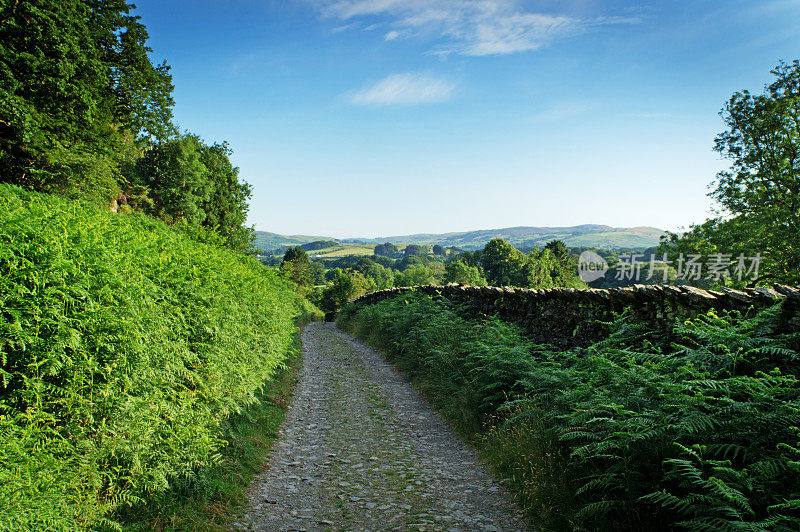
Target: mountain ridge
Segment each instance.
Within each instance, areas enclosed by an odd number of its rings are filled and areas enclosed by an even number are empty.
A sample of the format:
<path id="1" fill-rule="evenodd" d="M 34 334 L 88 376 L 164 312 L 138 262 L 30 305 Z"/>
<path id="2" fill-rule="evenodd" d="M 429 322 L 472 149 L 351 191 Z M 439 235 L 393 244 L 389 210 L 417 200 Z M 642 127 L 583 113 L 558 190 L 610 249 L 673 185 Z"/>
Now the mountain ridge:
<path id="1" fill-rule="evenodd" d="M 390 242 L 397 244 L 440 245 L 447 247 L 453 246 L 469 250 L 481 248 L 492 238 L 501 238 L 518 247 L 542 246 L 551 240 L 562 240 L 569 247 L 595 247 L 613 249 L 630 249 L 654 247 L 666 232 L 660 229 L 648 226 L 624 227 L 616 227 L 599 224 L 583 224 L 574 226 L 520 226 L 492 229 L 479 229 L 468 231 L 440 233 L 421 233 L 371 238 L 335 238 L 327 236 L 293 235 L 284 235 L 256 230 L 256 247 L 265 250 L 275 249 L 283 246 L 298 245 L 319 240 L 333 240 L 344 243 L 375 244 Z"/>

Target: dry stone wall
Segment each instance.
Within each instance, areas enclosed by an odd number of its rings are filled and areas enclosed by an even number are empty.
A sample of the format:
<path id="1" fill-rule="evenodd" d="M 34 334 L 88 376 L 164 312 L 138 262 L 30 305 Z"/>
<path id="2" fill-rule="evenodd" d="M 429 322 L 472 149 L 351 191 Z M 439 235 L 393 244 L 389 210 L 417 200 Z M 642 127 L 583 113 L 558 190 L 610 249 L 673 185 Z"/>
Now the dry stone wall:
<path id="1" fill-rule="evenodd" d="M 800 330 L 800 287 L 776 285 L 772 288 L 705 290 L 687 286 L 643 285 L 612 289 L 573 289 L 567 288 L 537 289 L 522 289 L 506 287 L 476 287 L 460 284 L 392 288 L 375 292 L 353 299 L 352 304 L 373 304 L 383 300 L 414 292 L 447 298 L 475 315 L 494 315 L 519 324 L 537 341 L 563 346 L 586 345 L 602 337 L 605 329 L 601 322 L 612 320 L 615 313 L 629 312 L 636 321 L 648 323 L 657 329 L 669 331 L 677 319 L 689 319 L 712 310 L 738 310 L 747 316 L 782 302 L 779 328 Z"/>

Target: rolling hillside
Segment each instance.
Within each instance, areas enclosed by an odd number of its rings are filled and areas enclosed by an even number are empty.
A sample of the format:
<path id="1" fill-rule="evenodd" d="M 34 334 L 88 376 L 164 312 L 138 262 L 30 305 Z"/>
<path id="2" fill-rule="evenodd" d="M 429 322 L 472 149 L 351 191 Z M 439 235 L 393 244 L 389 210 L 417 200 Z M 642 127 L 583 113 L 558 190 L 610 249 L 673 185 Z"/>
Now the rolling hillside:
<path id="1" fill-rule="evenodd" d="M 468 250 L 481 248 L 492 238 L 502 238 L 517 247 L 526 246 L 541 246 L 554 239 L 563 240 L 568 246 L 575 247 L 582 246 L 612 249 L 625 248 L 645 248 L 657 245 L 664 231 L 653 227 L 617 228 L 604 225 L 587 224 L 569 227 L 517 227 L 436 234 L 418 234 L 393 236 L 378 238 L 357 238 L 339 241 L 372 245 L 385 242 L 400 244 L 438 244 L 446 247 L 453 246 Z M 286 236 L 264 232 L 257 232 L 256 248 L 268 250 L 288 245 L 297 245 L 316 240 L 331 239 L 327 237 L 296 236 Z"/>
<path id="2" fill-rule="evenodd" d="M 256 231 L 256 239 L 254 243 L 255 247 L 262 250 L 267 251 L 273 250 L 285 246 L 296 246 L 311 242 L 323 240 L 336 240 L 330 237 L 324 236 L 290 235 L 282 235 L 274 233 L 261 231 Z"/>

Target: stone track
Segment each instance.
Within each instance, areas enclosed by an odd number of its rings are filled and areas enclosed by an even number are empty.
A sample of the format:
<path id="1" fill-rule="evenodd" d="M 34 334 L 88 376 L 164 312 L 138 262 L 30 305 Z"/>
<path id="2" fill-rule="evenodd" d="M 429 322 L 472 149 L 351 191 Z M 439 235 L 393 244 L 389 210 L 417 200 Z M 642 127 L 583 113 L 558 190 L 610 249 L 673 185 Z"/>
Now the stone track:
<path id="1" fill-rule="evenodd" d="M 246 514 L 235 528 L 271 531 L 311 530 L 347 530 L 360 531 L 407 530 L 483 531 L 528 530 L 529 526 L 505 490 L 488 474 L 485 466 L 405 380 L 374 350 L 328 323 L 312 323 L 303 332 L 304 361 L 295 395 L 266 471 L 257 477 L 249 488 Z"/>

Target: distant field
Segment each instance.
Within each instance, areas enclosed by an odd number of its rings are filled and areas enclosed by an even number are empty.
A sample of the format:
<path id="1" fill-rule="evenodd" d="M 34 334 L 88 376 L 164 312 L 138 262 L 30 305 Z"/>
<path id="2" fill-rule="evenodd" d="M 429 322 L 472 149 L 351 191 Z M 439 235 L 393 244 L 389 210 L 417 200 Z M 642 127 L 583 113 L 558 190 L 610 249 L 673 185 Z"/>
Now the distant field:
<path id="1" fill-rule="evenodd" d="M 309 251 L 308 252 L 309 258 L 336 258 L 353 255 L 362 256 L 369 256 L 373 255 L 374 249 L 374 245 L 368 245 L 346 244 L 346 245 Z"/>

